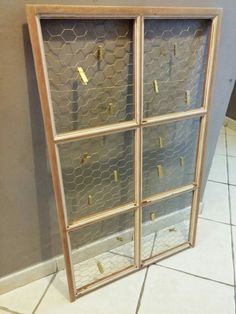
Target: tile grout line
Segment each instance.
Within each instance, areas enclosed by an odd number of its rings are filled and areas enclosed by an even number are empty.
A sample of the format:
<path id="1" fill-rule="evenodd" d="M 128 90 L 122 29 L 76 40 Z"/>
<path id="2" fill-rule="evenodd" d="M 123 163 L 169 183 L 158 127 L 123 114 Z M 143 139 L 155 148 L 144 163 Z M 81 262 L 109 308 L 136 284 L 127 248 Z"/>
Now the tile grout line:
<path id="1" fill-rule="evenodd" d="M 141 303 L 141 301 L 143 294 L 146 281 L 148 272 L 150 266 L 148 266 L 146 270 L 146 271 L 144 279 L 140 292 L 136 308 L 135 314 L 139 314 L 138 313 Z M 157 237 L 157 233 L 155 233 L 152 245 L 150 256 L 151 258 L 154 248 L 155 242 Z"/>
<path id="2" fill-rule="evenodd" d="M 226 154 L 226 160 L 227 174 L 228 192 L 229 211 L 230 219 L 230 227 L 231 241 L 232 259 L 233 272 L 234 288 L 234 296 L 235 314 L 236 314 L 236 283 L 235 266 L 235 262 L 234 247 L 233 232 L 232 221 L 232 217 L 231 198 L 229 181 L 229 172 L 228 147 L 227 134 L 227 130 L 225 127 L 225 136 Z"/>
<path id="3" fill-rule="evenodd" d="M 58 272 L 58 270 L 56 270 L 56 271 L 53 275 L 48 284 L 39 300 L 36 305 L 33 311 L 32 310 L 32 314 L 35 314 L 38 308 L 42 301 L 48 290 L 55 278 Z"/>
<path id="4" fill-rule="evenodd" d="M 198 218 L 201 219 L 213 222 L 223 224 L 228 226 L 232 226 L 230 225 L 232 224 L 224 222 L 212 219 L 204 217 L 199 216 Z"/>
<path id="5" fill-rule="evenodd" d="M 149 267 L 151 266 L 148 266 L 146 270 L 142 286 L 140 292 L 136 308 L 135 313 L 136 314 L 138 314 L 140 307 L 143 294 L 145 286 L 148 273 Z"/>
<path id="6" fill-rule="evenodd" d="M 153 251 L 154 251 L 155 244 L 157 237 L 157 232 L 155 232 L 155 233 L 152 246 L 150 256 L 149 255 L 150 259 L 153 255 Z"/>
<path id="7" fill-rule="evenodd" d="M 127 255 L 112 251 L 112 249 L 110 250 L 108 250 L 108 252 L 114 255 L 128 258 L 134 260 L 134 257 Z"/>
<path id="8" fill-rule="evenodd" d="M 236 186 L 236 184 L 228 183 L 217 181 L 210 179 L 207 180 L 207 181 L 216 183 L 225 185 Z"/>
<path id="9" fill-rule="evenodd" d="M 152 265 L 164 268 L 178 272 L 191 276 L 201 279 L 209 281 L 220 284 L 230 287 L 234 288 L 234 285 L 232 284 L 227 283 L 203 276 L 198 275 L 191 273 L 178 269 L 172 267 L 166 266 L 156 263 Z"/>
<path id="10" fill-rule="evenodd" d="M 205 217 L 200 216 L 198 217 L 199 219 L 208 220 L 209 221 L 218 223 L 230 226 L 235 226 L 236 228 L 236 224 L 232 223 L 228 223 L 221 221 L 212 219 Z"/>

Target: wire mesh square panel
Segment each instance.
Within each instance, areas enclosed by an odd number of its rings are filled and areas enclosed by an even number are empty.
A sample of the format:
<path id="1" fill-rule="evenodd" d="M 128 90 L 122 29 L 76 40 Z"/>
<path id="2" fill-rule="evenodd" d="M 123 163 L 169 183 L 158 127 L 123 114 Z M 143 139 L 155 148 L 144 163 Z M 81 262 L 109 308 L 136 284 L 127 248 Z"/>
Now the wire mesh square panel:
<path id="1" fill-rule="evenodd" d="M 84 128 L 94 127 L 133 119 L 133 20 L 106 20 L 102 19 L 98 20 L 80 20 L 76 19 L 64 20 L 41 19 L 42 32 L 50 89 L 56 131 L 59 133 L 72 131 Z"/>
<path id="2" fill-rule="evenodd" d="M 144 113 L 144 117 L 148 117 L 193 109 L 198 108 L 202 106 L 203 89 L 204 83 L 206 64 L 206 56 L 208 49 L 208 41 L 210 20 L 168 20 L 146 19 L 144 23 Z"/>
<path id="3" fill-rule="evenodd" d="M 155 195 L 155 194 L 180 187 L 185 185 L 192 184 L 194 180 L 196 154 L 199 126 L 199 119 L 189 119 L 160 125 L 147 127 L 143 129 L 143 198 Z"/>
<path id="4" fill-rule="evenodd" d="M 75 272 L 75 277 L 76 287 L 81 289 L 87 285 L 130 267 L 134 265 L 134 212 L 127 212 L 111 218 L 97 222 L 88 226 L 78 229 L 70 234 L 70 239 L 72 250 L 73 267 Z"/>
<path id="5" fill-rule="evenodd" d="M 221 11 L 213 8 L 171 8 L 88 6 L 28 5 L 27 13 L 43 116 L 56 201 L 60 233 L 71 301 L 82 295 L 116 279 L 189 247 L 195 244 L 198 212 L 206 136 L 208 107 L 210 102 L 217 33 Z"/>
<path id="6" fill-rule="evenodd" d="M 189 232 L 190 216 L 192 200 L 192 192 L 186 192 L 177 196 L 168 198 L 150 205 L 144 206 L 142 210 L 142 245 L 141 249 L 142 259 L 145 260 L 187 242 L 189 238 Z"/>
<path id="7" fill-rule="evenodd" d="M 134 130 L 125 132 L 91 138 L 82 140 L 58 145 L 66 205 L 68 220 L 69 224 L 83 217 L 94 214 L 106 209 L 110 209 L 127 203 L 134 202 Z"/>

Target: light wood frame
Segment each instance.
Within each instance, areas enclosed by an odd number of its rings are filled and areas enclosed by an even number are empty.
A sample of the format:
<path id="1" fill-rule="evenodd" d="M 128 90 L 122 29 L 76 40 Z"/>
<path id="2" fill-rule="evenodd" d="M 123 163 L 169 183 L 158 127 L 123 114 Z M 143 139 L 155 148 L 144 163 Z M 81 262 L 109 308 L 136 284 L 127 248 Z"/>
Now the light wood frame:
<path id="1" fill-rule="evenodd" d="M 212 89 L 215 66 L 217 44 L 219 39 L 219 31 L 222 14 L 222 9 L 216 8 L 150 7 L 141 7 L 89 6 L 57 5 L 27 5 L 26 10 L 34 58 L 45 131 L 48 149 L 57 209 L 57 213 L 68 283 L 70 300 L 74 301 L 76 297 L 82 295 L 99 287 L 168 256 L 195 245 L 198 212 L 205 152 L 206 136 L 209 111 L 212 95 Z M 64 134 L 55 134 L 55 129 L 51 119 L 49 87 L 44 56 L 42 52 L 42 41 L 39 22 L 41 18 L 130 18 L 134 20 L 134 70 L 135 120 L 111 125 L 76 131 Z M 205 81 L 204 85 L 203 104 L 202 108 L 183 112 L 173 113 L 142 120 L 143 97 L 142 93 L 143 63 L 143 36 L 144 18 L 171 19 L 181 19 L 185 18 L 198 19 L 211 19 L 211 28 L 209 38 Z M 63 197 L 61 175 L 57 147 L 58 143 L 124 131 L 131 129 L 135 130 L 135 155 L 140 157 L 135 161 L 135 202 L 81 219 L 72 225 L 68 225 L 65 209 L 65 201 Z M 162 193 L 141 201 L 142 179 L 142 153 L 142 127 L 152 125 L 192 118 L 200 116 L 199 136 L 195 170 L 195 179 L 193 184 Z M 69 233 L 79 227 L 131 210 L 135 211 L 135 265 L 118 273 L 111 275 L 88 286 L 82 290 L 76 290 L 72 263 Z M 182 193 L 188 191 L 193 191 L 193 196 L 188 241 L 161 254 L 141 262 L 141 209 L 144 204 L 149 203 Z"/>

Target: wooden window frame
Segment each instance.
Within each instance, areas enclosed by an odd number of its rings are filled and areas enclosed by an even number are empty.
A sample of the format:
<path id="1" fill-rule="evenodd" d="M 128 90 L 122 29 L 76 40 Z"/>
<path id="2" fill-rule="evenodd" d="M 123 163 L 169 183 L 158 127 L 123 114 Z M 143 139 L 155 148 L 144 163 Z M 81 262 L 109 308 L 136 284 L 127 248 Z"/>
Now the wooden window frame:
<path id="1" fill-rule="evenodd" d="M 74 301 L 76 297 L 86 293 L 121 277 L 183 250 L 195 245 L 198 212 L 199 206 L 206 141 L 206 136 L 210 104 L 212 99 L 212 88 L 215 69 L 216 51 L 219 39 L 219 31 L 223 10 L 219 8 L 156 7 L 102 6 L 47 5 L 27 5 L 26 9 L 39 92 L 52 176 L 57 209 L 58 220 L 68 282 L 70 301 Z M 47 77 L 46 63 L 42 51 L 43 45 L 40 30 L 40 18 L 89 18 L 94 19 L 105 18 L 134 19 L 134 96 L 135 119 L 131 121 L 59 134 L 55 134 L 55 129 L 51 117 L 49 85 Z M 204 86 L 202 107 L 198 109 L 162 115 L 142 120 L 143 96 L 142 92 L 143 66 L 143 31 L 145 18 L 166 19 L 211 19 L 211 27 L 209 35 L 206 71 Z M 60 170 L 60 164 L 58 155 L 57 144 L 75 140 L 129 130 L 135 130 L 135 156 L 140 156 L 135 161 L 135 202 L 83 218 L 69 226 L 68 224 L 65 209 L 65 202 L 62 189 L 62 180 Z M 141 167 L 142 163 L 142 127 L 186 119 L 200 117 L 199 135 L 195 169 L 195 178 L 193 184 L 162 193 L 144 200 L 141 199 L 142 181 Z M 135 265 L 118 273 L 109 276 L 90 285 L 85 290 L 76 289 L 72 263 L 69 233 L 80 227 L 131 210 L 135 211 Z M 141 261 L 141 209 L 144 203 L 149 203 L 182 193 L 188 191 L 193 191 L 192 205 L 188 241 L 169 250 L 145 261 Z"/>

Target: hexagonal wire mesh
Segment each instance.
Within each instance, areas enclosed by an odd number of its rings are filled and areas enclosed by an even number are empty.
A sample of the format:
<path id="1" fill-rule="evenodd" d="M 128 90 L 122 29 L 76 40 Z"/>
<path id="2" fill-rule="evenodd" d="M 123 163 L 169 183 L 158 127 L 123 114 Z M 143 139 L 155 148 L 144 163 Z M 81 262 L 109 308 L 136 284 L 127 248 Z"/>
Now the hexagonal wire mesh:
<path id="1" fill-rule="evenodd" d="M 143 261 L 168 250 L 188 241 L 190 216 L 192 199 L 192 192 L 186 192 L 179 195 L 165 199 L 143 207 L 142 214 L 142 227 L 141 254 Z"/>
<path id="2" fill-rule="evenodd" d="M 96 20 L 56 20 L 42 19 L 41 24 L 50 88 L 56 132 L 60 133 L 72 131 L 84 128 L 100 126 L 124 121 L 133 119 L 133 20 L 106 20 L 102 19 Z M 80 76 L 78 72 L 78 67 L 82 68 L 88 80 L 88 83 L 80 81 Z"/>
<path id="3" fill-rule="evenodd" d="M 129 203 L 134 201 L 134 131 L 128 131 L 110 135 L 87 139 L 58 145 L 61 165 L 64 189 L 68 219 L 70 224 L 79 219 L 88 215 Z"/>
<path id="4" fill-rule="evenodd" d="M 76 283 L 77 288 L 80 288 L 95 281 L 103 278 L 114 273 L 134 265 L 134 212 L 128 212 L 95 223 L 79 229 L 70 234 L 70 238 L 72 250 L 72 257 Z"/>
<path id="5" fill-rule="evenodd" d="M 47 66 L 56 132 L 62 133 L 134 119 L 133 98 L 133 20 L 75 20 L 41 19 L 43 40 Z M 157 115 L 197 108 L 201 106 L 209 24 L 207 20 L 149 20 L 145 21 L 144 52 L 144 117 Z M 122 205 L 134 201 L 134 159 L 139 157 L 134 154 L 134 131 L 127 131 L 58 145 L 67 212 L 70 225 L 74 221 L 116 206 Z M 199 123 L 199 119 L 190 119 L 158 126 L 144 127 L 143 132 L 143 198 L 184 185 L 190 184 L 193 178 Z M 73 261 L 77 285 L 81 287 L 134 264 L 133 225 L 133 214 L 125 213 L 79 229 L 70 234 L 73 253 Z M 142 258 L 145 259 L 184 242 L 188 241 L 188 227 L 192 193 L 190 192 L 143 208 Z M 78 66 L 84 71 L 80 77 Z"/>
<path id="6" fill-rule="evenodd" d="M 144 26 L 144 100 L 143 116 L 147 117 L 198 108 L 202 106 L 203 85 L 204 83 L 208 36 L 210 27 L 210 20 L 164 20 L 146 19 Z"/>
<path id="7" fill-rule="evenodd" d="M 146 198 L 155 194 L 193 183 L 194 178 L 196 153 L 198 139 L 199 119 L 188 119 L 190 120 L 185 120 L 143 128 L 143 198 Z"/>

